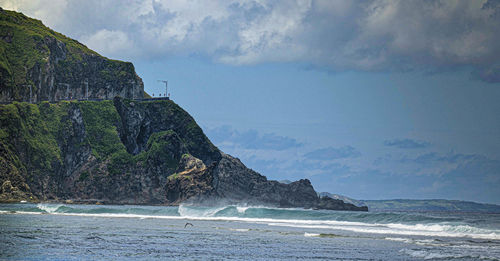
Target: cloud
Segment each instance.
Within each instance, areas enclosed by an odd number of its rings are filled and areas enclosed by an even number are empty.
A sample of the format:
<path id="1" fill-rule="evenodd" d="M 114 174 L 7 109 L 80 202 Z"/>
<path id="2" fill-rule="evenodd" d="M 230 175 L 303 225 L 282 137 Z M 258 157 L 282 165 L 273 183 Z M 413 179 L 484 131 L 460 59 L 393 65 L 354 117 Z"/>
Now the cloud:
<path id="1" fill-rule="evenodd" d="M 280 136 L 273 133 L 267 133 L 261 134 L 255 130 L 252 129 L 244 131 L 239 131 L 231 128 L 230 126 L 225 125 L 220 127 L 209 129 L 206 132 L 208 137 L 217 145 L 226 147 L 236 147 L 245 149 L 260 150 L 275 150 L 280 151 L 300 147 L 304 145 L 296 140 L 296 139 L 284 136 Z"/>
<path id="2" fill-rule="evenodd" d="M 334 71 L 352 70 L 363 71 L 403 71 L 414 70 L 436 72 L 454 70 L 459 68 L 472 69 L 472 75 L 487 82 L 500 82 L 500 44 L 500 5 L 495 0 L 461 1 L 411 1 L 397 0 L 343 1 L 322 0 L 282 1 L 225 0 L 203 1 L 140 0 L 128 1 L 126 5 L 116 5 L 116 1 L 104 0 L 73 1 L 69 0 L 47 1 L 20 1 L 0 0 L 0 5 L 22 11 L 31 16 L 41 19 L 53 28 L 78 39 L 104 54 L 128 58 L 155 59 L 178 55 L 201 55 L 223 63 L 239 65 L 273 62 L 297 62 Z M 126 39 L 133 45 L 118 54 L 104 41 L 89 41 L 103 30 L 126 33 L 117 36 Z"/>
<path id="3" fill-rule="evenodd" d="M 272 149 L 276 146 L 266 146 L 260 147 L 259 144 L 269 144 L 260 140 L 264 135 L 254 130 L 237 131 L 228 126 L 224 126 L 207 130 L 208 136 L 225 151 L 239 158 L 249 167 L 265 175 L 270 179 L 283 180 L 297 180 L 301 178 L 309 178 L 317 191 L 326 191 L 350 196 L 359 199 L 404 198 L 440 198 L 470 200 L 482 202 L 499 203 L 500 193 L 498 189 L 500 185 L 500 160 L 488 157 L 480 154 L 468 153 L 413 150 L 396 151 L 374 159 L 370 159 L 370 155 L 361 154 L 357 149 L 351 146 L 312 148 L 307 144 L 303 145 L 292 138 L 282 137 L 276 140 L 288 140 L 282 150 Z M 299 151 L 308 151 L 305 155 Z"/>
<path id="4" fill-rule="evenodd" d="M 217 146 L 223 151 L 240 159 L 246 166 L 255 170 L 266 176 L 270 179 L 280 180 L 284 179 L 297 180 L 302 178 L 321 177 L 326 177 L 332 175 L 348 175 L 351 169 L 349 165 L 352 159 L 356 160 L 360 154 L 356 149 L 350 146 L 338 147 L 329 147 L 321 149 L 311 150 L 309 145 L 301 143 L 292 138 L 284 136 L 280 136 L 270 133 L 261 133 L 253 129 L 242 131 L 235 130 L 230 126 L 224 125 L 216 128 L 206 128 L 205 133 L 212 141 Z M 302 151 L 311 151 L 305 155 Z"/>
<path id="5" fill-rule="evenodd" d="M 388 140 L 384 141 L 384 145 L 390 147 L 394 147 L 402 149 L 410 149 L 425 148 L 430 146 L 431 145 L 429 142 L 417 140 L 409 139 L 396 139 L 392 140 Z"/>
<path id="6" fill-rule="evenodd" d="M 319 160 L 331 160 L 336 159 L 351 158 L 358 157 L 362 154 L 359 151 L 354 148 L 350 146 L 345 146 L 337 148 L 333 147 L 329 147 L 315 150 L 305 154 L 304 157 L 308 159 Z"/>
<path id="7" fill-rule="evenodd" d="M 408 162 L 413 162 L 424 165 L 434 163 L 447 163 L 454 164 L 467 162 L 484 158 L 484 156 L 477 154 L 464 154 L 451 152 L 446 154 L 442 154 L 434 152 L 419 154 L 416 158 L 404 158 L 401 160 Z"/>
<path id="8" fill-rule="evenodd" d="M 500 204 L 500 167 L 500 160 L 489 158 L 483 155 L 475 154 L 447 153 L 449 154 L 432 153 L 424 155 L 433 163 L 432 168 L 427 170 L 441 173 L 438 175 L 418 175 L 413 171 L 402 171 L 400 167 L 378 168 L 366 168 L 358 171 L 348 170 L 349 175 L 339 175 L 343 171 L 337 170 L 318 176 L 313 176 L 311 180 L 317 189 L 351 196 L 360 199 L 370 199 L 411 198 L 442 198 L 474 201 Z M 404 162 L 417 170 L 420 165 L 412 165 L 411 161 Z"/>
<path id="9" fill-rule="evenodd" d="M 82 40 L 90 46 L 98 46 L 102 53 L 106 53 L 112 56 L 116 56 L 123 52 L 129 51 L 133 51 L 133 44 L 126 33 L 119 31 L 111 31 L 103 29 L 90 36 Z"/>

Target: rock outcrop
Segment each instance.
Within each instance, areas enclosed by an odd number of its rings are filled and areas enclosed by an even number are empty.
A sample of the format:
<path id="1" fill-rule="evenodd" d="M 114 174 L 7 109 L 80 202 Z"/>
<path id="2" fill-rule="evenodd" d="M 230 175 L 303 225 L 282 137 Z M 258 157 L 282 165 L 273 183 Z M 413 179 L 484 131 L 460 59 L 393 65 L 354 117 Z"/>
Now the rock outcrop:
<path id="1" fill-rule="evenodd" d="M 215 164 L 214 162 L 209 168 L 200 160 L 188 154 L 184 154 L 181 159 L 179 166 L 176 172 L 168 177 L 166 188 L 166 200 L 172 204 L 179 204 L 187 201 L 199 203 L 211 197 L 213 193 L 213 178 L 212 171 Z"/>
<path id="2" fill-rule="evenodd" d="M 112 60 L 101 56 L 77 41 L 69 38 L 46 27 L 40 21 L 27 17 L 20 13 L 0 9 L 0 102 L 23 101 L 29 102 L 52 101 L 67 99 L 111 99 L 116 96 L 128 98 L 143 98 L 143 82 L 136 74 L 132 63 Z"/>
<path id="3" fill-rule="evenodd" d="M 282 207 L 299 207 L 312 208 L 317 206 L 319 199 L 309 180 L 304 179 L 288 184 L 284 184 L 277 181 L 270 181 L 264 176 L 248 168 L 238 159 L 224 153 L 222 158 L 218 163 L 213 170 L 214 185 L 214 191 L 212 196 L 217 200 L 224 199 L 232 203 L 244 202 L 248 204 L 264 204 Z"/>
<path id="4" fill-rule="evenodd" d="M 316 207 L 319 209 L 333 209 L 338 210 L 359 211 L 368 211 L 368 207 L 366 206 L 361 206 L 359 207 L 355 205 L 350 203 L 346 203 L 343 201 L 339 199 L 335 199 L 325 196 L 326 197 L 321 197 L 319 203 Z"/>

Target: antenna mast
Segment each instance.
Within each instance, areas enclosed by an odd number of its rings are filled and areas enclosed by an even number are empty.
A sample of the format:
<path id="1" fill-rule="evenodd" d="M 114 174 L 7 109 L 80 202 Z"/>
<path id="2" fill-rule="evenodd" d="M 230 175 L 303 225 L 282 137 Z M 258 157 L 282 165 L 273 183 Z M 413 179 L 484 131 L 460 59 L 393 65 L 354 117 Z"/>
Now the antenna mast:
<path id="1" fill-rule="evenodd" d="M 165 91 L 165 96 L 168 96 L 168 81 L 166 80 L 158 80 L 158 82 L 162 82 L 165 83 L 166 93 Z"/>

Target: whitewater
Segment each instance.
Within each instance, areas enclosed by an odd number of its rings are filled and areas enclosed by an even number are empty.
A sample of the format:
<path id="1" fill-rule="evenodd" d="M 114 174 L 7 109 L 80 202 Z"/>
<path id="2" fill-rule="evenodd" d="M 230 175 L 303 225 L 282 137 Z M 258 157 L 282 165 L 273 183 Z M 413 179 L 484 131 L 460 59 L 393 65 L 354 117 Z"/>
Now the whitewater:
<path id="1" fill-rule="evenodd" d="M 176 207 L 148 206 L 79 205 L 57 204 L 0 204 L 0 217 L 1 231 L 0 242 L 2 246 L 25 244 L 39 247 L 45 243 L 37 241 L 39 230 L 55 232 L 38 224 L 45 222 L 52 224 L 64 233 L 74 234 L 72 226 L 90 223 L 92 229 L 86 230 L 84 225 L 80 228 L 84 234 L 96 230 L 102 230 L 101 234 L 86 236 L 91 239 L 100 238 L 105 240 L 118 241 L 93 256 L 88 250 L 84 255 L 89 258 L 106 258 L 117 255 L 116 247 L 122 244 L 118 239 L 124 236 L 108 236 L 107 230 L 126 230 L 127 240 L 134 239 L 145 244 L 149 235 L 143 231 L 153 228 L 153 237 L 161 237 L 164 233 L 176 235 L 172 237 L 177 244 L 178 240 L 189 245 L 198 245 L 202 240 L 205 252 L 197 250 L 195 256 L 184 253 L 138 256 L 143 258 L 220 259 L 230 259 L 238 255 L 243 259 L 293 259 L 297 258 L 342 259 L 352 259 L 409 260 L 479 260 L 500 260 L 500 214 L 470 213 L 397 212 L 346 212 L 325 210 L 285 209 L 260 206 L 237 205 L 213 207 L 182 206 Z M 25 257 L 26 252 L 21 251 L 17 253 L 14 248 L 2 249 L 1 259 L 17 259 Z M 67 251 L 59 249 L 57 244 L 38 248 L 42 252 L 35 255 L 43 259 L 48 256 L 41 250 L 52 249 L 52 254 Z M 217 242 L 222 245 L 223 254 L 205 247 Z M 253 250 L 262 248 L 261 242 L 275 242 L 270 246 L 266 244 L 267 251 L 257 253 Z M 243 239 L 247 243 L 234 246 L 230 249 L 225 248 Z M 316 246 L 315 252 L 309 252 L 303 245 Z M 68 240 L 78 242 L 83 239 L 69 236 Z M 194 224 L 193 228 L 183 228 L 186 222 Z M 156 246 L 154 252 L 162 253 L 162 247 Z M 19 225 L 19 219 L 26 222 L 24 226 Z M 123 228 L 115 226 L 119 224 L 129 224 Z M 206 242 L 220 238 L 210 244 Z M 250 246 L 246 240 L 253 240 Z M 208 237 L 200 239 L 201 234 Z M 283 252 L 283 248 L 292 252 Z M 62 259 L 71 259 L 71 255 Z M 223 253 L 233 253 L 227 256 Z"/>

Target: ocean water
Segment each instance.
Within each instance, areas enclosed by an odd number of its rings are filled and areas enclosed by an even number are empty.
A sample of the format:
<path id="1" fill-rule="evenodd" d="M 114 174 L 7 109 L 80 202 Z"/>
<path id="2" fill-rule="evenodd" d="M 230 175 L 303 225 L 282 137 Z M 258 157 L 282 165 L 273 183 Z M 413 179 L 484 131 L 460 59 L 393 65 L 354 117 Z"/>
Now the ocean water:
<path id="1" fill-rule="evenodd" d="M 38 204 L 0 204 L 0 260 L 7 260 L 124 260 L 128 259 L 233 260 L 294 260 L 298 259 L 353 260 L 500 260 L 500 214 L 465 213 L 393 212 L 347 212 L 320 210 L 282 209 L 253 206 L 227 206 L 216 208 L 185 206 L 175 207 L 139 206 Z"/>

